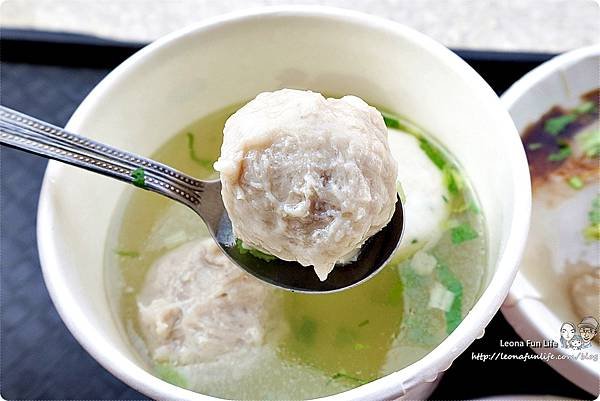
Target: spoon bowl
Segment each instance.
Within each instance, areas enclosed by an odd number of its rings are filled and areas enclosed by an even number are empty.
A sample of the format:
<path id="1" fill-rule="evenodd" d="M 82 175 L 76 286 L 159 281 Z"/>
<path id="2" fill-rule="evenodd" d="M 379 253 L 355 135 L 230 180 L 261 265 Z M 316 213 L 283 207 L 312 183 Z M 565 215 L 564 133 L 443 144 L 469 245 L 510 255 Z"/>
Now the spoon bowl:
<path id="1" fill-rule="evenodd" d="M 312 269 L 293 261 L 287 261 L 276 258 L 268 261 L 254 256 L 247 252 L 241 252 L 240 248 L 236 246 L 236 239 L 233 234 L 231 222 L 224 208 L 222 216 L 217 226 L 209 226 L 211 233 L 219 245 L 232 261 L 252 275 L 269 284 L 295 292 L 312 293 L 327 293 L 336 292 L 356 286 L 372 277 L 383 268 L 390 259 L 400 243 L 403 230 L 403 207 L 399 198 L 396 203 L 395 210 L 391 220 L 385 227 L 366 241 L 355 259 L 347 263 L 337 265 L 324 281 L 320 280 Z M 220 181 L 214 184 L 220 186 Z"/>
<path id="2" fill-rule="evenodd" d="M 221 184 L 219 180 L 209 181 L 198 180 L 161 163 L 94 141 L 6 107 L 0 105 L 0 144 L 63 162 L 129 183 L 143 189 L 150 190 L 183 204 L 195 211 L 206 224 L 210 233 L 232 262 L 255 277 L 271 285 L 288 290 L 309 293 L 321 293 L 334 292 L 349 288 L 367 280 L 381 270 L 399 245 L 403 229 L 403 211 L 401 201 L 397 200 L 394 214 L 387 226 L 368 240 L 362 247 L 356 259 L 335 268 L 325 281 L 320 281 L 313 270 L 296 262 L 277 259 L 267 260 L 240 251 L 236 244 L 231 223 L 221 198 Z"/>

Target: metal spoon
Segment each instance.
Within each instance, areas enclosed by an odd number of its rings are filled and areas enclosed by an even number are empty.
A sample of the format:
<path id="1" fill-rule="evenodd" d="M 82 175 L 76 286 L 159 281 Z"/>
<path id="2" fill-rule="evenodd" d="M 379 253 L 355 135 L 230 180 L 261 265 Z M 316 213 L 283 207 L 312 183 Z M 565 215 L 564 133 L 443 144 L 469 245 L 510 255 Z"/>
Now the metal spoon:
<path id="1" fill-rule="evenodd" d="M 325 281 L 320 281 L 312 268 L 303 266 L 298 263 L 276 259 L 268 262 L 245 252 L 241 254 L 233 235 L 231 224 L 221 198 L 221 184 L 219 180 L 209 181 L 197 180 L 163 164 L 91 140 L 0 105 L 0 143 L 48 158 L 57 160 L 127 182 L 170 198 L 189 207 L 197 213 L 207 225 L 212 236 L 234 263 L 257 278 L 270 284 L 287 290 L 310 293 L 321 293 L 334 292 L 352 287 L 367 280 L 383 268 L 399 244 L 403 229 L 403 211 L 400 199 L 396 203 L 395 212 L 389 224 L 364 244 L 356 260 L 336 267 Z"/>

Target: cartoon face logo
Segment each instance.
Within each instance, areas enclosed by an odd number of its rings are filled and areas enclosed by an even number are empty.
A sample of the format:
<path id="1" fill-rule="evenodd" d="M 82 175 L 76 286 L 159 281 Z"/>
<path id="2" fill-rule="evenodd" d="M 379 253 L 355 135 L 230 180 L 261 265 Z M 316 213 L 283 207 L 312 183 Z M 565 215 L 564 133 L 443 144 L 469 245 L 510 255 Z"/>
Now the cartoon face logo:
<path id="1" fill-rule="evenodd" d="M 576 350 L 580 350 L 582 347 L 583 342 L 582 337 L 578 335 L 574 335 L 569 342 L 569 347 Z"/>
<path id="2" fill-rule="evenodd" d="M 560 343 L 561 341 L 561 346 L 565 348 L 570 348 L 570 340 L 575 336 L 576 332 L 575 327 L 572 323 L 568 322 L 566 322 L 561 326 L 560 335 L 561 333 Z"/>
<path id="3" fill-rule="evenodd" d="M 582 344 L 584 348 L 591 347 L 591 340 L 597 335 L 599 326 L 598 321 L 594 317 L 588 316 L 583 319 L 578 325 L 579 333 L 582 339 Z"/>

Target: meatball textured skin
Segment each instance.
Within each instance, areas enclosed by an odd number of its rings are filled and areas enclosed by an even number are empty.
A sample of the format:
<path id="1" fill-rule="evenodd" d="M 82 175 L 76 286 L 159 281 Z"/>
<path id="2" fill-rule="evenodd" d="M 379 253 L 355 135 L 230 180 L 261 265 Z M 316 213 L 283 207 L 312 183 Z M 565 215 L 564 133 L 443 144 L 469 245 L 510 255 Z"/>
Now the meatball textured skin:
<path id="1" fill-rule="evenodd" d="M 137 298 L 139 323 L 151 357 L 156 361 L 180 365 L 192 364 L 214 360 L 239 348 L 248 349 L 262 345 L 264 336 L 264 327 L 268 290 L 267 286 L 255 279 L 233 264 L 223 253 L 213 240 L 207 238 L 185 244 L 161 257 L 150 268 L 144 284 Z"/>
<path id="2" fill-rule="evenodd" d="M 319 278 L 324 281 L 337 262 L 349 260 L 367 239 L 387 225 L 395 211 L 397 165 L 390 151 L 387 139 L 387 130 L 381 114 L 358 97 L 346 96 L 340 99 L 324 98 L 321 94 L 308 91 L 284 89 L 278 91 L 261 93 L 229 118 L 225 124 L 223 145 L 215 169 L 219 171 L 222 184 L 222 197 L 233 226 L 234 234 L 247 245 L 285 260 L 296 261 L 305 266 L 313 266 Z"/>

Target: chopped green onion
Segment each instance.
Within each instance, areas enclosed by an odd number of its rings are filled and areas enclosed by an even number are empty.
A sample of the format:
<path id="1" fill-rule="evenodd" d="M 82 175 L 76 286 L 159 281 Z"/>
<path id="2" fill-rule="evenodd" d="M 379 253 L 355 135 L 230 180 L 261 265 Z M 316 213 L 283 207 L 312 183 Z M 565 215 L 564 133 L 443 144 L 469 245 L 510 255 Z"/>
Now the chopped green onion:
<path id="1" fill-rule="evenodd" d="M 584 183 L 582 179 L 578 176 L 571 176 L 567 181 L 569 185 L 570 186 L 574 189 L 578 190 L 584 187 Z"/>
<path id="2" fill-rule="evenodd" d="M 365 326 L 371 322 L 367 319 L 368 320 L 364 320 L 358 324 L 358 327 L 362 327 Z"/>
<path id="3" fill-rule="evenodd" d="M 411 244 L 415 244 L 418 243 L 418 239 L 415 238 L 411 240 Z"/>
<path id="4" fill-rule="evenodd" d="M 442 170 L 445 184 L 451 197 L 450 199 L 443 195 L 443 200 L 449 204 L 451 213 L 461 213 L 468 209 L 468 205 L 463 192 L 464 188 L 464 181 L 456 168 L 450 164 L 446 164 Z"/>
<path id="5" fill-rule="evenodd" d="M 600 240 L 600 195 L 597 195 L 595 199 L 592 202 L 592 206 L 588 214 L 589 226 L 585 228 L 583 233 L 585 238 L 591 241 L 596 240 L 594 241 Z"/>
<path id="6" fill-rule="evenodd" d="M 572 114 L 563 115 L 558 117 L 551 118 L 545 121 L 544 126 L 544 130 L 551 135 L 555 136 L 559 134 L 571 123 L 576 120 L 576 116 Z"/>
<path id="7" fill-rule="evenodd" d="M 389 128 L 394 128 L 398 129 L 402 127 L 398 119 L 391 115 L 385 112 L 381 111 L 380 112 L 383 118 L 385 125 Z"/>
<path id="8" fill-rule="evenodd" d="M 541 143 L 539 143 L 535 142 L 537 143 L 532 143 L 528 144 L 527 148 L 533 151 L 539 149 L 543 147 L 543 144 Z"/>
<path id="9" fill-rule="evenodd" d="M 386 112 L 380 111 L 383 118 L 385 124 L 388 128 L 397 129 L 418 138 L 422 137 L 423 135 L 422 131 L 412 123 L 406 120 L 399 117 Z"/>
<path id="10" fill-rule="evenodd" d="M 589 226 L 584 229 L 584 238 L 590 241 L 600 241 L 600 224 L 594 224 Z"/>
<path id="11" fill-rule="evenodd" d="M 446 159 L 442 152 L 441 152 L 426 139 L 424 138 L 423 133 L 420 129 L 409 122 L 391 114 L 380 110 L 381 114 L 387 127 L 397 129 L 413 136 L 419 140 L 420 147 L 434 164 L 441 170 L 443 169 L 446 164 Z"/>
<path id="12" fill-rule="evenodd" d="M 581 134 L 576 137 L 578 142 L 581 146 L 586 156 L 591 158 L 596 157 L 600 155 L 600 129 L 595 129 Z"/>
<path id="13" fill-rule="evenodd" d="M 115 250 L 115 253 L 119 256 L 123 257 L 127 257 L 136 258 L 140 256 L 140 253 L 136 251 L 122 250 Z"/>
<path id="14" fill-rule="evenodd" d="M 135 169 L 131 174 L 131 176 L 133 179 L 132 183 L 136 186 L 142 188 L 146 188 L 145 179 L 145 174 L 144 169 L 140 167 L 140 168 Z"/>
<path id="15" fill-rule="evenodd" d="M 183 388 L 187 387 L 187 381 L 183 375 L 177 371 L 175 367 L 167 364 L 156 364 L 155 367 L 155 371 L 158 377 L 165 381 L 169 383 Z"/>
<path id="16" fill-rule="evenodd" d="M 461 213 L 469 209 L 469 205 L 466 200 L 464 196 L 461 193 L 453 197 L 453 200 L 451 206 L 451 212 L 454 213 Z"/>
<path id="17" fill-rule="evenodd" d="M 188 132 L 186 135 L 187 139 L 187 143 L 189 155 L 192 160 L 204 168 L 209 170 L 213 168 L 213 161 L 205 159 L 198 157 L 195 151 L 195 147 L 194 145 L 195 139 L 193 134 Z"/>
<path id="18" fill-rule="evenodd" d="M 454 167 L 449 167 L 444 168 L 444 176 L 447 188 L 450 193 L 454 195 L 458 194 L 458 192 L 462 190 L 464 186 L 461 178 L 458 172 Z"/>
<path id="19" fill-rule="evenodd" d="M 336 380 L 343 379 L 355 382 L 362 385 L 363 384 L 365 384 L 369 381 L 362 379 L 358 378 L 347 374 L 344 370 L 342 370 L 331 376 L 331 380 Z"/>
<path id="20" fill-rule="evenodd" d="M 569 157 L 572 153 L 571 147 L 567 144 L 563 144 L 558 151 L 550 154 L 547 159 L 553 162 L 557 162 L 562 161 Z"/>
<path id="21" fill-rule="evenodd" d="M 354 349 L 357 350 L 362 350 L 367 348 L 369 347 L 361 343 L 355 343 L 354 345 Z"/>
<path id="22" fill-rule="evenodd" d="M 467 241 L 472 240 L 478 237 L 478 233 L 467 223 L 463 223 L 455 227 L 451 228 L 451 239 L 453 244 L 457 245 Z"/>
<path id="23" fill-rule="evenodd" d="M 449 309 L 445 314 L 446 320 L 446 325 L 447 333 L 450 334 L 460 323 L 462 319 L 462 305 L 463 287 L 460 281 L 446 265 L 439 263 L 436 272 L 438 279 L 446 289 L 454 294 L 454 298 Z"/>
<path id="24" fill-rule="evenodd" d="M 425 153 L 432 162 L 441 170 L 443 170 L 446 164 L 446 160 L 444 156 L 436 147 L 432 146 L 430 142 L 423 138 L 419 138 L 420 147 Z"/>
<path id="25" fill-rule="evenodd" d="M 274 261 L 277 257 L 263 252 L 254 248 L 246 246 L 242 241 L 236 238 L 236 246 L 240 254 L 249 254 L 259 259 L 261 259 L 267 262 Z"/>
<path id="26" fill-rule="evenodd" d="M 594 102 L 590 101 L 586 101 L 575 108 L 574 111 L 578 114 L 585 114 L 590 112 L 594 110 L 595 106 Z"/>

